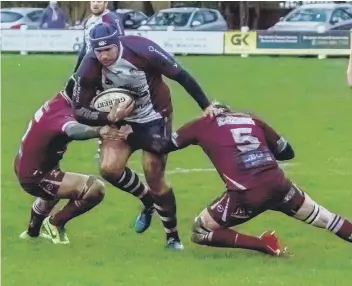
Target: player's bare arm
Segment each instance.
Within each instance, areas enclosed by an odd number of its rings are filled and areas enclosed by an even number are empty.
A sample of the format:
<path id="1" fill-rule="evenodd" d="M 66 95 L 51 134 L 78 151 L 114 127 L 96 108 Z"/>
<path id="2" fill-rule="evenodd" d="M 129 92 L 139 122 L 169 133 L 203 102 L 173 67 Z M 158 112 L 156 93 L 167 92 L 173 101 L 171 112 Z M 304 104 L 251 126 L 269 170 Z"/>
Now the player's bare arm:
<path id="1" fill-rule="evenodd" d="M 93 127 L 78 123 L 79 122 L 72 122 L 65 127 L 64 131 L 67 135 L 71 139 L 79 141 L 83 140 L 87 140 L 95 138 L 101 138 L 105 140 L 118 140 L 119 138 L 118 136 L 119 134 L 117 129 L 109 126 L 97 127 Z"/>

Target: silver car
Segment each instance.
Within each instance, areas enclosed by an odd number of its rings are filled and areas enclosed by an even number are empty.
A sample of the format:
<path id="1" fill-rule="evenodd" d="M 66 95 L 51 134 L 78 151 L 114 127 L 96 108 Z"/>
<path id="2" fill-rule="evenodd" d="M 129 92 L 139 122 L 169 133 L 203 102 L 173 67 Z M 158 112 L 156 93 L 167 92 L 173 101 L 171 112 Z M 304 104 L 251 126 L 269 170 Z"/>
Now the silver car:
<path id="1" fill-rule="evenodd" d="M 284 17 L 277 23 L 272 27 L 267 30 L 274 31 L 307 31 L 322 32 L 328 30 L 332 27 L 339 23 L 350 20 L 352 19 L 352 5 L 348 4 L 342 4 L 327 3 L 323 4 L 311 4 L 303 5 L 297 8 Z"/>
<path id="2" fill-rule="evenodd" d="M 167 30 L 170 26 L 174 30 L 183 30 L 206 31 L 224 31 L 228 30 L 228 26 L 225 20 L 219 11 L 214 9 L 202 8 L 192 8 L 185 7 L 181 8 L 173 8 L 161 10 L 155 14 L 140 27 L 139 26 L 138 30 Z"/>
<path id="3" fill-rule="evenodd" d="M 21 25 L 26 25 L 29 29 L 38 28 L 43 14 L 45 9 L 39 8 L 33 8 L 21 7 L 19 8 L 6 8 L 0 9 L 1 16 L 1 29 L 20 29 Z"/>

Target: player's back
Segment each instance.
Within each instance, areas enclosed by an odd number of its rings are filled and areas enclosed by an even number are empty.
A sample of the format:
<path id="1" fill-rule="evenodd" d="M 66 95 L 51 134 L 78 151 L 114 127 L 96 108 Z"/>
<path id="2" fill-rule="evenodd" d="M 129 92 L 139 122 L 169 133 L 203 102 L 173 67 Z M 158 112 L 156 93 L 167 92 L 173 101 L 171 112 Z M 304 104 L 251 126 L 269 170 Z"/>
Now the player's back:
<path id="1" fill-rule="evenodd" d="M 198 132 L 198 143 L 203 149 L 210 159 L 226 184 L 228 189 L 249 189 L 256 186 L 261 183 L 257 179 L 262 173 L 269 170 L 275 173 L 282 174 L 281 170 L 278 166 L 273 151 L 274 146 L 280 138 L 272 129 L 259 119 L 246 113 L 227 112 L 222 114 L 213 120 L 207 118 L 201 119 L 201 123 L 199 127 L 202 131 Z"/>
<path id="2" fill-rule="evenodd" d="M 42 105 L 35 113 L 32 119 L 29 123 L 26 132 L 22 138 L 15 165 L 17 175 L 24 180 L 37 176 L 39 173 L 48 171 L 55 167 L 62 158 L 63 154 L 66 150 L 67 144 L 71 141 L 63 131 L 66 124 L 75 120 L 72 111 L 69 98 L 60 92 L 59 94 Z"/>

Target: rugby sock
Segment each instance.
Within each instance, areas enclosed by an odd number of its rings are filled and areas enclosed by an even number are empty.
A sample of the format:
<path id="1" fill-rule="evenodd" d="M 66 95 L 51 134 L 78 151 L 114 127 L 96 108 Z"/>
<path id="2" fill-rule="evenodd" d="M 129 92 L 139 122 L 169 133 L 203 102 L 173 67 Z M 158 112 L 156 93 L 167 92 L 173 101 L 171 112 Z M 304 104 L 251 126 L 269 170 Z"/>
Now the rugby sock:
<path id="1" fill-rule="evenodd" d="M 85 200 L 69 200 L 69 202 L 55 214 L 50 217 L 49 222 L 53 225 L 57 226 L 58 227 L 64 227 L 67 222 L 74 218 L 83 214 L 87 212 L 100 203 L 102 201 L 90 202 L 89 202 Z"/>
<path id="2" fill-rule="evenodd" d="M 141 181 L 136 173 L 126 166 L 125 169 L 121 175 L 118 179 L 106 178 L 108 181 L 116 187 L 126 192 L 131 194 L 136 197 L 139 198 L 145 207 L 149 208 L 153 206 L 154 200 L 152 195 L 148 187 Z"/>
<path id="3" fill-rule="evenodd" d="M 154 206 L 159 215 L 163 225 L 166 233 L 166 237 L 167 241 L 172 238 L 178 241 L 180 241 L 177 228 L 176 207 L 176 200 L 172 189 L 171 190 L 161 195 L 154 194 L 155 201 Z"/>
<path id="4" fill-rule="evenodd" d="M 349 220 L 344 219 L 337 215 L 334 215 L 333 219 L 330 221 L 326 228 L 330 231 L 336 234 L 337 236 L 346 241 L 352 243 L 352 224 Z"/>
<path id="5" fill-rule="evenodd" d="M 29 225 L 27 231 L 28 235 L 32 237 L 36 237 L 39 236 L 40 230 L 43 220 L 47 217 L 59 200 L 55 200 L 47 201 L 40 198 L 37 198 L 34 202 L 32 206 L 30 220 Z"/>
<path id="6" fill-rule="evenodd" d="M 237 248 L 248 249 L 258 251 L 267 254 L 266 245 L 260 238 L 252 236 L 242 234 L 231 229 L 219 229 L 209 232 L 207 240 L 206 245 L 217 247 L 230 248 Z"/>

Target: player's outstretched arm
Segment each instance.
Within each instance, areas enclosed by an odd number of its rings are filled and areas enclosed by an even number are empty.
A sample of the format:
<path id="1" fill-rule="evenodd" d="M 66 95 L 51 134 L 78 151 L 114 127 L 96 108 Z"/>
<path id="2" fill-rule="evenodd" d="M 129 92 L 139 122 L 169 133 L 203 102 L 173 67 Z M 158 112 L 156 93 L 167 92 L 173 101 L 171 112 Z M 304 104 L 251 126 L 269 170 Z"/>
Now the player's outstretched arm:
<path id="1" fill-rule="evenodd" d="M 76 122 L 70 122 L 69 124 L 65 126 L 63 131 L 65 132 L 67 136 L 73 140 L 82 141 L 100 137 L 101 138 L 111 140 L 118 140 L 119 138 L 117 129 L 109 126 L 99 127 L 93 127 L 89 126 Z"/>
<path id="2" fill-rule="evenodd" d="M 147 67 L 177 82 L 184 87 L 184 88 L 193 98 L 198 104 L 203 111 L 211 104 L 200 85 L 198 83 L 193 76 L 192 76 L 183 68 L 176 61 L 173 57 L 162 48 L 154 42 L 148 39 L 139 37 L 135 37 L 127 41 L 126 45 L 138 55 L 145 59 Z"/>
<path id="3" fill-rule="evenodd" d="M 170 152 L 178 150 L 178 147 L 174 144 L 170 138 L 161 137 L 157 135 L 153 136 L 151 135 L 140 135 L 142 134 L 132 132 L 126 137 L 126 141 L 128 142 L 130 146 L 132 146 L 137 149 L 141 149 L 150 152 L 159 154 L 163 154 L 170 153 Z"/>
<path id="4" fill-rule="evenodd" d="M 347 81 L 348 85 L 352 88 L 352 50 L 351 48 L 351 53 L 350 53 L 348 65 L 347 72 Z"/>
<path id="5" fill-rule="evenodd" d="M 147 135 L 138 133 L 134 133 L 132 129 L 129 125 L 125 125 L 121 127 L 119 131 L 121 138 L 127 141 L 133 148 L 146 150 L 147 151 L 160 154 L 168 153 L 182 149 L 190 145 L 196 145 L 198 141 L 197 139 L 198 133 L 200 129 L 198 124 L 201 124 L 201 119 L 196 119 L 186 124 L 173 133 L 171 137 L 162 137 L 159 135 Z"/>

